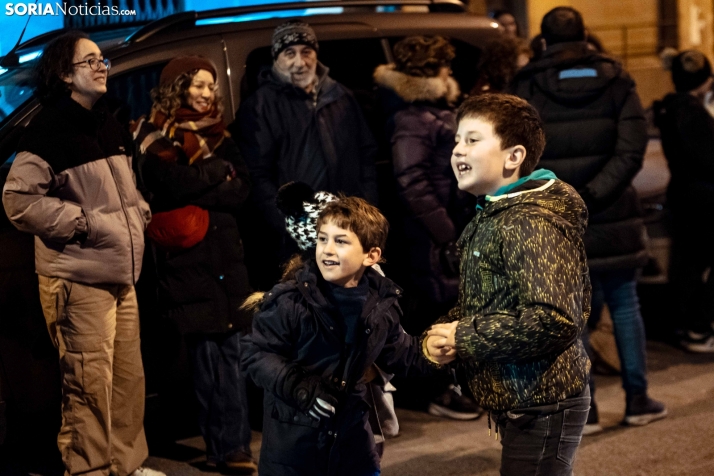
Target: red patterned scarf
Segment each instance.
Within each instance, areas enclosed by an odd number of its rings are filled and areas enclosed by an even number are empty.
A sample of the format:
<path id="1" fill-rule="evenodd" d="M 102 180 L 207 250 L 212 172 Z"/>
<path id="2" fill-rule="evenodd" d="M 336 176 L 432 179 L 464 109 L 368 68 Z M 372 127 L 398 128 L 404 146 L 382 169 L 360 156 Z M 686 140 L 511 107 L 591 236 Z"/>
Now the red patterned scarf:
<path id="1" fill-rule="evenodd" d="M 174 120 L 169 121 L 166 115 L 159 111 L 153 111 L 147 122 L 154 126 L 155 130 L 151 132 L 145 131 L 144 137 L 140 137 L 140 148 L 142 152 L 147 151 L 157 155 L 162 161 L 171 162 L 178 162 L 179 156 L 174 146 L 181 146 L 188 160 L 187 164 L 192 164 L 197 160 L 204 159 L 212 155 L 215 149 L 221 145 L 225 137 L 231 136 L 225 129 L 222 117 L 216 108 L 207 113 L 201 113 L 189 108 L 181 107 L 176 111 Z M 142 129 L 142 120 L 137 125 Z M 161 141 L 160 138 L 165 138 L 169 141 Z"/>

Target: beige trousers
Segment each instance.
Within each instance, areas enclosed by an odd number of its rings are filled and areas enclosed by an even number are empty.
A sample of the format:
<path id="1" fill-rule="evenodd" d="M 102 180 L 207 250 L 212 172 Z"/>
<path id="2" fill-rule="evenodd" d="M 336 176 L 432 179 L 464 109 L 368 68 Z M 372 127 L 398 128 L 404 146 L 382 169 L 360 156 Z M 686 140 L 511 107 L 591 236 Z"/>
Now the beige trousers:
<path id="1" fill-rule="evenodd" d="M 149 455 L 143 427 L 145 388 L 145 380 L 141 356 L 138 308 L 134 287 L 123 285 L 87 285 L 55 277 L 39 276 L 39 287 L 43 310 L 50 336 L 59 353 L 62 384 L 62 423 L 58 439 L 58 446 L 68 475 L 127 475 L 139 467 Z"/>

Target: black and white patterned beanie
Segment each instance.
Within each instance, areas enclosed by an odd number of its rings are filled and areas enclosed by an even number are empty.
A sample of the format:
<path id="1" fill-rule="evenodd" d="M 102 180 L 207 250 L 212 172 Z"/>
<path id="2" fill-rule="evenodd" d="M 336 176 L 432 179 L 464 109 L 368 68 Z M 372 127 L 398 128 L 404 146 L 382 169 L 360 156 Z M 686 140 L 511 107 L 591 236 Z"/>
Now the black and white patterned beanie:
<path id="1" fill-rule="evenodd" d="M 328 192 L 314 192 L 310 186 L 301 182 L 291 182 L 284 185 L 279 189 L 276 201 L 279 209 L 286 217 L 286 230 L 297 243 L 299 248 L 304 251 L 315 247 L 317 238 L 316 222 L 319 215 L 329 202 L 338 201 L 338 197 Z"/>
<path id="2" fill-rule="evenodd" d="M 274 31 L 272 37 L 272 51 L 273 59 L 276 59 L 282 51 L 291 46 L 299 44 L 309 46 L 316 51 L 320 50 L 314 30 L 308 24 L 298 20 L 290 20 L 278 26 Z"/>

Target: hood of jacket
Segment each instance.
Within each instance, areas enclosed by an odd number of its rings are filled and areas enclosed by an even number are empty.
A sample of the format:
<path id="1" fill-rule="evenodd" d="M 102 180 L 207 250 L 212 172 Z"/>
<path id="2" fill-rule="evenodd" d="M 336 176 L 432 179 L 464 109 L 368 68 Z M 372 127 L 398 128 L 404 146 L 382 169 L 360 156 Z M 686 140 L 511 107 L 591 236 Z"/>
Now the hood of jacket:
<path id="1" fill-rule="evenodd" d="M 373 75 L 375 81 L 378 86 L 384 87 L 393 91 L 403 100 L 408 103 L 419 102 L 429 102 L 434 103 L 444 100 L 449 104 L 454 104 L 460 95 L 460 90 L 457 82 L 453 77 L 449 77 L 446 82 L 436 77 L 431 78 L 411 76 L 396 70 L 394 64 L 386 64 L 377 67 Z"/>
<path id="2" fill-rule="evenodd" d="M 495 215 L 511 207 L 531 207 L 539 215 L 558 221 L 561 226 L 566 226 L 578 236 L 584 235 L 588 220 L 588 212 L 585 204 L 578 193 L 570 186 L 556 177 L 551 171 L 540 169 L 512 184 L 501 188 L 493 195 L 486 195 L 484 199 L 483 213 L 487 215 Z"/>
<path id="3" fill-rule="evenodd" d="M 614 59 L 589 50 L 585 42 L 569 42 L 554 45 L 548 48 L 541 59 L 528 64 L 517 73 L 514 83 L 532 78 L 534 86 L 538 88 L 540 92 L 555 102 L 573 107 L 580 103 L 586 104 L 602 94 L 608 87 L 624 73 L 621 64 Z"/>

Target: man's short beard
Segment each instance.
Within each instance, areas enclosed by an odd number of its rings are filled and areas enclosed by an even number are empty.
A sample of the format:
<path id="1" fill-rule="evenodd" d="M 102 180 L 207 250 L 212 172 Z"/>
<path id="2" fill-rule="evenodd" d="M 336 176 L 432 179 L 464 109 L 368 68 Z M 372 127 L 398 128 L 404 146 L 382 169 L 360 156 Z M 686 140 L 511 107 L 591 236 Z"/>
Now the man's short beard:
<path id="1" fill-rule="evenodd" d="M 315 82 L 316 72 L 312 71 L 305 79 L 299 80 L 295 80 L 292 74 L 290 76 L 292 84 L 297 87 L 304 89 Z"/>

